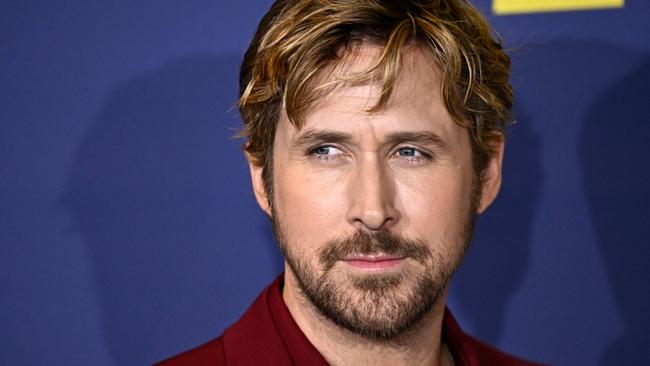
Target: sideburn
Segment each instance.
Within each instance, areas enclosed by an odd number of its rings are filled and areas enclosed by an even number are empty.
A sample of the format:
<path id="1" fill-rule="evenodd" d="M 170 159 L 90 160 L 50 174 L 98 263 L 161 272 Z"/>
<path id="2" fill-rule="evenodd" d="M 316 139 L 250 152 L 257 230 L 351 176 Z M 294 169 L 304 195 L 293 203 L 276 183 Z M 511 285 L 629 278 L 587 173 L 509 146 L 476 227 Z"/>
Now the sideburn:
<path id="1" fill-rule="evenodd" d="M 262 173 L 263 186 L 265 191 L 267 202 L 272 213 L 274 213 L 274 204 L 273 173 L 273 145 L 274 141 L 271 141 L 266 150 L 265 155 L 265 159 L 263 164 Z"/>

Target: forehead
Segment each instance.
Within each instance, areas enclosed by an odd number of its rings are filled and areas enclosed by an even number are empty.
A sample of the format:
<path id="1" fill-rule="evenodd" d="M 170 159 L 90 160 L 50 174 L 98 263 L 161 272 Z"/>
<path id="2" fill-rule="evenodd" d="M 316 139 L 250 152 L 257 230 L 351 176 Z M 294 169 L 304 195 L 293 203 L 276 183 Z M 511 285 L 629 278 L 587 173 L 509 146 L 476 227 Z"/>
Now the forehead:
<path id="1" fill-rule="evenodd" d="M 382 46 L 367 43 L 350 47 L 337 64 L 321 71 L 317 87 L 325 91 L 310 107 L 304 116 L 303 123 L 299 128 L 290 125 L 285 114 L 280 119 L 279 129 L 287 128 L 297 134 L 301 129 L 325 126 L 351 130 L 360 128 L 358 121 L 366 120 L 390 129 L 406 128 L 415 129 L 448 129 L 454 124 L 442 101 L 440 71 L 431 52 L 424 47 L 416 44 L 405 47 L 400 54 L 399 70 L 396 74 L 391 95 L 386 104 L 377 109 L 373 109 L 380 100 L 384 81 L 383 68 L 379 67 L 374 72 L 366 73 L 375 65 L 383 50 Z"/>

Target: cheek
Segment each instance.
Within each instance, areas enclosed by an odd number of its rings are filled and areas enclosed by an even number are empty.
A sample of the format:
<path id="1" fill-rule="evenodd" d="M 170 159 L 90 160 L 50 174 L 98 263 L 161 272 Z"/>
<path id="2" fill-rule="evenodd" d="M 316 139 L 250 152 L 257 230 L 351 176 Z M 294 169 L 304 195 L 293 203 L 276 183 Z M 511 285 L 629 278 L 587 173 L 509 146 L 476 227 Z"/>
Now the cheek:
<path id="1" fill-rule="evenodd" d="M 344 190 L 339 180 L 334 175 L 314 174 L 303 168 L 293 166 L 276 170 L 283 173 L 275 175 L 274 186 L 275 192 L 274 197 L 275 213 L 283 228 L 288 240 L 292 243 L 300 242 L 302 247 L 314 247 L 326 240 L 332 239 L 332 235 L 344 214 Z"/>
<path id="2" fill-rule="evenodd" d="M 411 235 L 418 235 L 425 238 L 432 243 L 442 242 L 453 243 L 461 232 L 471 206 L 471 171 L 458 167 L 445 167 L 420 177 L 404 175 L 397 183 L 398 203 L 401 214 L 401 223 Z"/>

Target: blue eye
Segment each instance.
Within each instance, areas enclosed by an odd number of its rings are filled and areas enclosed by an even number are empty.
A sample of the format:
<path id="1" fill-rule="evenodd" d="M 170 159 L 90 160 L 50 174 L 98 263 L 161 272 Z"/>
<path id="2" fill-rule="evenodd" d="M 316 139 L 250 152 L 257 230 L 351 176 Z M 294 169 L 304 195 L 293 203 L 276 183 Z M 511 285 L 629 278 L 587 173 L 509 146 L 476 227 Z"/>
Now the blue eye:
<path id="1" fill-rule="evenodd" d="M 409 163 L 419 163 L 427 161 L 432 159 L 432 155 L 417 148 L 407 146 L 407 147 L 398 148 L 394 154 L 396 158 L 402 159 Z"/>
<path id="2" fill-rule="evenodd" d="M 309 150 L 307 153 L 308 156 L 315 158 L 319 160 L 326 161 L 334 160 L 340 157 L 344 153 L 339 149 L 330 145 L 319 145 Z"/>
<path id="3" fill-rule="evenodd" d="M 406 148 L 401 148 L 398 150 L 398 154 L 401 156 L 406 157 L 416 157 L 420 155 L 422 155 L 417 149 L 409 147 L 404 147 Z"/>
<path id="4" fill-rule="evenodd" d="M 319 146 L 317 147 L 310 152 L 317 155 L 327 155 L 329 154 L 332 147 L 328 146 Z"/>

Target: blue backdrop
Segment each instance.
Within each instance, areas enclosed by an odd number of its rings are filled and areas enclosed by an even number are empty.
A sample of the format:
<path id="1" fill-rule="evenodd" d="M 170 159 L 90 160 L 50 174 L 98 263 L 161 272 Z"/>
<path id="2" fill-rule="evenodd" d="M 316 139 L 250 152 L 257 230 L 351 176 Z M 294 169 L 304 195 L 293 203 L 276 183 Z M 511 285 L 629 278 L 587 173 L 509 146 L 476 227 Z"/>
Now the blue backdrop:
<path id="1" fill-rule="evenodd" d="M 258 21 L 271 1 L 166 1 L 104 2 L 70 0 L 4 2 L 0 7 L 0 335 L 0 365 L 145 365 L 213 338 L 234 321 L 283 266 L 265 217 L 255 205 L 239 141 L 232 138 L 240 124 L 235 106 L 238 64 Z M 536 360 L 558 365 L 595 365 L 650 364 L 650 242 L 648 238 L 650 193 L 650 1 L 629 0 L 623 9 L 489 17 L 511 49 L 518 124 L 512 127 L 506 153 L 503 189 L 496 203 L 479 221 L 474 244 L 453 285 L 450 305 L 466 330 L 506 350 Z M 489 0 L 476 1 L 489 14 Z"/>

